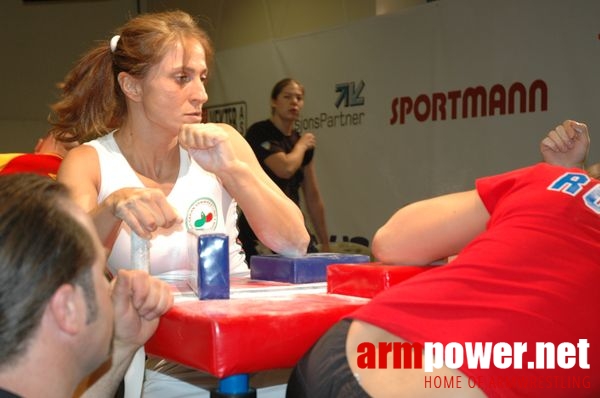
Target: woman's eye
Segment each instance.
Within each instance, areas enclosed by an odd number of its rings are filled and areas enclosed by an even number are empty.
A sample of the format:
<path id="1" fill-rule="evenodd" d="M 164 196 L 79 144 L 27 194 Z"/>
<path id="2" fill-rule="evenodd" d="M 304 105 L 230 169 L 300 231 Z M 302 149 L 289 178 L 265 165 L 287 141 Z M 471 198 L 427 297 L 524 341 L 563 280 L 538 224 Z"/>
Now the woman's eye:
<path id="1" fill-rule="evenodd" d="M 183 75 L 178 75 L 176 76 L 176 80 L 180 83 L 186 83 L 190 81 L 190 79 L 188 75 L 187 75 L 181 74 Z"/>

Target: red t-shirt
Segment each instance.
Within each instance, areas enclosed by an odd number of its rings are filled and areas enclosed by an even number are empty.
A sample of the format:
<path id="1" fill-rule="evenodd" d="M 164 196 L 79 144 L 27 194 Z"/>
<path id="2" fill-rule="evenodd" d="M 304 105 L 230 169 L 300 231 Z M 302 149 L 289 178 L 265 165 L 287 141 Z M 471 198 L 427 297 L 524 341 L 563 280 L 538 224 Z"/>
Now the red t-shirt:
<path id="1" fill-rule="evenodd" d="M 467 377 L 482 378 L 481 387 L 489 397 L 529 397 L 600 396 L 600 319 L 598 308 L 600 301 L 600 201 L 600 182 L 586 176 L 581 170 L 539 164 L 524 169 L 478 180 L 475 187 L 491 216 L 487 230 L 467 245 L 452 263 L 416 276 L 385 291 L 350 316 L 382 328 L 410 342 L 441 342 L 445 347 L 447 343 L 484 342 L 527 343 L 527 351 L 523 356 L 523 369 L 499 369 L 492 362 L 489 369 L 469 369 L 466 360 L 460 369 Z M 580 368 L 583 358 L 572 369 L 528 369 L 528 363 L 535 360 L 536 342 L 571 343 L 576 347 L 580 339 L 588 339 L 587 361 L 589 369 Z M 573 388 L 573 382 L 589 387 Z"/>

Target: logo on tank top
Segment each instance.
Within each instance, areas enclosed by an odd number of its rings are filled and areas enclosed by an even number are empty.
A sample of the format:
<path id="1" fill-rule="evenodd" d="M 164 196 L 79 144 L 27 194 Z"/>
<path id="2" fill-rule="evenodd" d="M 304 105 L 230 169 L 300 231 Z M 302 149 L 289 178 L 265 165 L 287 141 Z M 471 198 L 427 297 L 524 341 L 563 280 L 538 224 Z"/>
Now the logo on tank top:
<path id="1" fill-rule="evenodd" d="M 266 141 L 261 144 L 261 146 L 262 148 L 268 151 L 272 150 L 271 149 L 271 143 L 268 141 Z"/>
<path id="2" fill-rule="evenodd" d="M 189 231 L 211 231 L 216 230 L 218 221 L 217 207 L 212 199 L 208 198 L 200 198 L 193 203 L 188 210 L 186 220 L 186 226 Z"/>

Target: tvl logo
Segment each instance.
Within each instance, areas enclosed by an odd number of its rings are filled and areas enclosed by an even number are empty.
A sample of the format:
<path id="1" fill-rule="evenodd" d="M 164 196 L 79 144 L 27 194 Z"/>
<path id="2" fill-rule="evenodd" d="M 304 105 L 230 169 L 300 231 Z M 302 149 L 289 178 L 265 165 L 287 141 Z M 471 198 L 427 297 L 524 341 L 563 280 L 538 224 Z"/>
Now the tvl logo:
<path id="1" fill-rule="evenodd" d="M 342 103 L 343 103 L 345 107 L 359 106 L 364 104 L 365 101 L 361 94 L 365 86 L 364 80 L 363 82 L 362 80 L 356 84 L 355 82 L 348 82 L 336 84 L 336 91 L 339 95 L 335 103 L 336 108 L 339 108 Z"/>
<path id="2" fill-rule="evenodd" d="M 366 85 L 362 79 L 359 83 L 351 82 L 339 83 L 335 85 L 335 92 L 339 93 L 335 102 L 335 105 L 338 110 L 333 112 L 322 112 L 314 114 L 296 121 L 295 127 L 301 131 L 309 131 L 324 128 L 342 128 L 353 127 L 362 125 L 365 117 L 365 112 L 361 109 L 355 112 L 353 108 L 350 112 L 345 108 L 365 105 L 365 98 L 361 95 Z M 345 107 L 340 109 L 341 104 Z"/>

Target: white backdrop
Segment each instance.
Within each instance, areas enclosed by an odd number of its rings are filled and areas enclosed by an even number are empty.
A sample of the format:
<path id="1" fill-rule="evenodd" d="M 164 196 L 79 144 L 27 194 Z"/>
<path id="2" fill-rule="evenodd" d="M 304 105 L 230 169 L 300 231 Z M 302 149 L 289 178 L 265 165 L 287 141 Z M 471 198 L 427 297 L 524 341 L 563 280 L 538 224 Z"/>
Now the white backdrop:
<path id="1" fill-rule="evenodd" d="M 471 189 L 475 178 L 516 168 L 539 161 L 538 143 L 548 130 L 569 117 L 589 124 L 592 134 L 591 163 L 600 160 L 600 0 L 443 0 L 412 8 L 403 13 L 376 17 L 334 29 L 225 51 L 217 53 L 209 84 L 208 120 L 230 122 L 243 133 L 249 124 L 268 117 L 270 89 L 282 77 L 293 77 L 303 83 L 307 96 L 301 126 L 317 134 L 316 166 L 321 190 L 324 197 L 330 233 L 338 241 L 360 237 L 370 240 L 376 229 L 400 206 L 419 199 L 458 190 Z M 498 94 L 516 84 L 521 84 L 528 90 L 534 81 L 541 81 L 547 95 L 545 108 L 538 89 L 533 108 L 520 113 L 518 97 L 515 112 L 508 112 L 509 100 Z M 465 91 L 478 87 L 488 98 L 476 102 L 478 109 L 474 112 L 469 108 L 465 118 L 462 113 Z M 390 123 L 398 109 L 393 100 L 420 104 L 400 122 Z M 446 119 L 442 120 L 440 106 L 426 118 L 426 101 L 446 97 Z M 489 96 L 496 102 L 495 115 L 490 115 Z M 453 103 L 458 115 L 451 118 Z M 488 105 L 487 114 L 482 111 L 484 103 Z"/>

